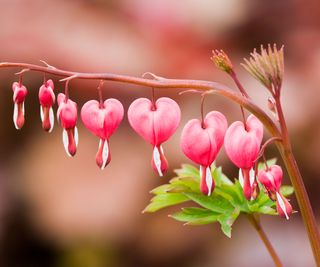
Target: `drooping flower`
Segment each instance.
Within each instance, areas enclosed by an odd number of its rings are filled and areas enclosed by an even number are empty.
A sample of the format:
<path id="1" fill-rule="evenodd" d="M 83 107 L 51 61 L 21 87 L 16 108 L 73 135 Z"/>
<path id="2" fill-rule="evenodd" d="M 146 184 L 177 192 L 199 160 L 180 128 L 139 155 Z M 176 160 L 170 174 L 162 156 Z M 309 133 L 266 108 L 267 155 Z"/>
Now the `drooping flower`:
<path id="1" fill-rule="evenodd" d="M 281 167 L 277 165 L 273 165 L 269 167 L 268 167 L 264 170 L 260 170 L 258 174 L 258 178 L 261 184 L 263 185 L 267 192 L 271 200 L 276 201 L 276 207 L 279 215 L 288 219 L 292 212 L 292 207 L 287 199 L 281 194 L 280 190 L 283 174 Z"/>
<path id="2" fill-rule="evenodd" d="M 54 84 L 52 80 L 51 79 L 46 81 L 45 81 L 43 85 L 40 87 L 39 91 L 40 111 L 40 115 L 42 123 L 42 128 L 46 131 L 50 132 L 53 130 L 54 124 L 54 116 L 53 109 L 52 107 L 55 102 L 55 96 L 53 91 L 54 89 Z"/>
<path id="3" fill-rule="evenodd" d="M 200 190 L 203 194 L 209 196 L 212 192 L 215 186 L 211 173 L 211 166 L 223 144 L 224 136 L 228 126 L 225 116 L 221 113 L 216 111 L 212 111 L 205 116 L 203 123 L 197 119 L 190 120 L 183 128 L 181 139 L 181 147 L 185 155 L 194 162 L 200 165 L 200 176 L 201 174 Z"/>
<path id="4" fill-rule="evenodd" d="M 100 138 L 99 146 L 98 151 L 96 155 L 96 162 L 98 166 L 102 169 L 104 169 L 111 159 L 111 155 L 109 147 L 109 140 L 110 136 L 114 133 L 123 119 L 124 111 L 123 107 L 120 101 L 111 98 L 106 100 L 101 104 L 95 100 L 91 100 L 85 103 L 81 110 L 81 118 L 86 128 L 94 134 Z"/>
<path id="5" fill-rule="evenodd" d="M 146 98 L 140 98 L 135 100 L 130 106 L 128 110 L 128 119 L 131 126 L 142 138 L 151 143 L 153 147 L 152 166 L 157 173 L 161 176 L 167 171 L 168 165 L 167 161 L 164 155 L 163 149 L 161 145 L 171 137 L 177 128 L 180 122 L 181 112 L 177 103 L 173 100 L 167 97 L 163 97 L 158 99 L 155 103 Z"/>
<path id="6" fill-rule="evenodd" d="M 230 159 L 237 167 L 241 169 L 239 177 L 240 183 L 242 184 L 245 197 L 249 200 L 253 197 L 255 186 L 255 178 L 253 168 L 256 159 L 259 153 L 260 149 L 261 142 L 263 137 L 263 124 L 253 115 L 251 115 L 247 118 L 245 126 L 243 122 L 237 121 L 231 124 L 227 131 L 224 139 L 225 149 L 227 154 Z"/>
<path id="7" fill-rule="evenodd" d="M 77 104 L 73 101 L 69 99 L 62 93 L 60 93 L 57 98 L 58 106 L 57 117 L 63 128 L 63 142 L 65 150 L 68 156 L 73 156 L 76 154 L 76 150 L 78 145 L 78 131 L 76 126 L 77 120 Z"/>
<path id="8" fill-rule="evenodd" d="M 20 129 L 23 127 L 25 120 L 25 111 L 24 102 L 26 97 L 28 93 L 27 89 L 25 86 L 18 82 L 14 82 L 12 86 L 13 94 L 14 109 L 13 116 L 13 121 L 16 129 Z"/>

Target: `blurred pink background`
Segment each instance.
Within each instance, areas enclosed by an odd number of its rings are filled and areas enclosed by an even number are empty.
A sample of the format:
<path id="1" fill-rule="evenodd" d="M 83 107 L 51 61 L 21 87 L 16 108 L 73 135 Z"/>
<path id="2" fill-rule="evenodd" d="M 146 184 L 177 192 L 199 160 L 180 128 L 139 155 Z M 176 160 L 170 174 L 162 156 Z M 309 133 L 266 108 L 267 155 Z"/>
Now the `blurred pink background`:
<path id="1" fill-rule="evenodd" d="M 199 96 L 190 94 L 178 96 L 178 90 L 156 90 L 156 96 L 169 96 L 179 102 L 182 110 L 182 121 L 177 133 L 163 146 L 172 169 L 164 178 L 157 177 L 150 167 L 151 147 L 130 129 L 126 118 L 111 140 L 112 162 L 103 172 L 95 164 L 95 155 L 99 141 L 79 123 L 79 149 L 75 158 L 69 159 L 63 149 L 60 126 L 56 125 L 52 134 L 45 133 L 41 127 L 37 94 L 43 78 L 40 73 L 28 73 L 23 80 L 30 90 L 26 102 L 26 123 L 21 131 L 15 131 L 12 119 L 12 100 L 11 83 L 17 79 L 13 74 L 17 69 L 1 69 L 0 129 L 0 265 L 6 267 L 33 267 L 37 266 L 56 267 L 157 267 L 262 266 L 272 266 L 272 261 L 255 232 L 245 219 L 240 218 L 234 226 L 232 239 L 225 238 L 216 224 L 199 227 L 184 226 L 166 216 L 178 208 L 164 210 L 155 214 L 140 214 L 152 196 L 148 192 L 154 187 L 168 181 L 173 174 L 172 170 L 184 162 L 190 162 L 179 149 L 179 138 L 184 122 L 199 115 Z M 214 80 L 235 87 L 225 74 L 215 69 L 209 58 L 213 49 L 223 48 L 230 56 L 242 81 L 250 94 L 262 107 L 266 107 L 267 92 L 259 83 L 251 78 L 239 64 L 256 47 L 270 43 L 284 44 L 286 69 L 283 93 L 283 102 L 295 152 L 317 217 L 319 217 L 320 133 L 320 74 L 320 3 L 316 0 L 257 1 L 253 0 L 117 0 L 24 0 L 0 0 L 0 61 L 25 62 L 39 64 L 40 58 L 61 69 L 91 72 L 109 72 L 140 77 L 146 70 L 165 77 Z M 284 265 L 292 267 L 314 266 L 310 248 L 299 214 L 294 214 L 288 222 L 278 217 L 263 217 L 262 222 Z M 136 97 L 151 96 L 150 88 L 107 82 L 104 87 L 104 96 L 119 98 L 126 109 Z M 99 82 L 77 80 L 70 83 L 70 96 L 81 107 L 86 100 L 97 98 L 96 87 Z M 230 122 L 240 118 L 239 107 L 218 96 L 211 96 L 206 100 L 205 111 L 214 109 L 224 112 Z M 234 177 L 237 171 L 222 151 L 218 160 L 228 175 Z M 57 92 L 63 91 L 63 85 L 54 76 Z M 279 156 L 274 148 L 267 148 L 269 157 Z M 293 197 L 292 204 L 298 209 Z M 290 183 L 287 176 L 284 183 Z"/>

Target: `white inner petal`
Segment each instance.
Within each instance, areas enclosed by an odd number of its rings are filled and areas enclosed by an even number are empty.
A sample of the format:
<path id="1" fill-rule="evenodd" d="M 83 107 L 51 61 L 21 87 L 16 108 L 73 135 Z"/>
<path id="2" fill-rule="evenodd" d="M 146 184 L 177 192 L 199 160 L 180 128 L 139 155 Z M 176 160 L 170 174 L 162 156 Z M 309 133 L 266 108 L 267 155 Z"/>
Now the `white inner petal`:
<path id="1" fill-rule="evenodd" d="M 249 175 L 250 187 L 252 187 L 255 180 L 255 173 L 253 168 L 251 168 L 249 172 Z"/>
<path id="2" fill-rule="evenodd" d="M 103 162 L 101 168 L 102 169 L 104 169 L 106 165 L 108 159 L 109 153 L 109 149 L 108 142 L 109 141 L 105 140 L 102 152 L 102 158 Z M 100 138 L 99 148 L 100 146 L 102 142 L 102 141 Z"/>
<path id="3" fill-rule="evenodd" d="M 163 174 L 161 170 L 161 162 L 160 155 L 159 151 L 157 147 L 154 147 L 153 153 L 153 157 L 154 163 L 157 169 L 159 176 L 163 176 Z"/>
<path id="4" fill-rule="evenodd" d="M 74 136 L 76 147 L 78 147 L 79 139 L 78 130 L 76 126 L 75 125 L 74 132 Z"/>
<path id="5" fill-rule="evenodd" d="M 40 104 L 40 116 L 42 123 L 44 119 L 44 115 L 43 108 Z"/>
<path id="6" fill-rule="evenodd" d="M 243 174 L 241 169 L 239 169 L 239 177 L 238 177 L 240 185 L 243 187 L 244 187 L 244 181 Z"/>
<path id="7" fill-rule="evenodd" d="M 278 201 L 278 203 L 280 207 L 284 213 L 286 217 L 287 221 L 289 218 L 289 217 L 287 213 L 285 204 L 281 196 L 278 192 L 276 192 L 276 196 Z"/>
<path id="8" fill-rule="evenodd" d="M 209 167 L 207 167 L 206 170 L 206 183 L 208 190 L 208 196 L 212 195 L 211 194 L 212 187 L 213 183 L 211 171 Z"/>
<path id="9" fill-rule="evenodd" d="M 22 111 L 23 117 L 25 114 L 25 105 L 23 101 L 22 103 Z"/>
<path id="10" fill-rule="evenodd" d="M 16 129 L 19 129 L 19 126 L 18 128 L 16 121 L 17 123 L 18 113 L 18 104 L 16 103 L 14 103 L 14 107 L 13 120 L 14 124 Z"/>
<path id="11" fill-rule="evenodd" d="M 71 157 L 71 154 L 70 154 L 68 149 L 69 141 L 67 132 L 64 128 L 63 130 L 63 133 L 62 138 L 65 150 L 68 156 Z"/>
<path id="12" fill-rule="evenodd" d="M 49 112 L 49 116 L 50 126 L 49 133 L 51 133 L 53 129 L 54 125 L 54 116 L 53 109 L 54 108 L 50 107 Z"/>

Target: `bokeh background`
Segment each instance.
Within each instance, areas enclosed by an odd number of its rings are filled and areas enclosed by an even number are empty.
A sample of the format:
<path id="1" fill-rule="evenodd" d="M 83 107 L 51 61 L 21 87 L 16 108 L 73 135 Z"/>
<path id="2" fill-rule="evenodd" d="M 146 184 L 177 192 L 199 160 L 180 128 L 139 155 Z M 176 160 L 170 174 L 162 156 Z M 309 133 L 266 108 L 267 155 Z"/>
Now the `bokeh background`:
<path id="1" fill-rule="evenodd" d="M 23 80 L 30 90 L 26 102 L 26 123 L 21 131 L 15 131 L 12 119 L 12 98 L 11 83 L 18 78 L 13 73 L 19 69 L 0 69 L 0 126 L 0 266 L 9 267 L 164 267 L 178 266 L 191 267 L 224 266 L 273 266 L 270 258 L 254 230 L 243 217 L 234 224 L 232 240 L 221 234 L 218 224 L 196 227 L 184 226 L 166 216 L 178 208 L 164 210 L 155 214 L 140 214 L 151 197 L 149 190 L 167 181 L 182 162 L 190 162 L 179 149 L 179 137 L 184 123 L 191 118 L 199 117 L 199 96 L 193 94 L 178 96 L 178 90 L 156 90 L 156 96 L 170 96 L 180 104 L 182 111 L 182 122 L 177 132 L 164 146 L 171 168 L 164 178 L 157 177 L 150 168 L 151 147 L 130 129 L 126 117 L 111 141 L 112 162 L 103 172 L 95 164 L 95 155 L 99 141 L 79 123 L 80 142 L 77 155 L 71 159 L 65 154 L 62 143 L 60 126 L 56 126 L 52 134 L 45 133 L 41 127 L 37 94 L 43 78 L 40 73 L 28 73 Z M 214 80 L 235 87 L 225 74 L 215 69 L 209 58 L 213 48 L 223 48 L 230 56 L 249 93 L 262 107 L 266 107 L 267 92 L 240 67 L 241 60 L 261 44 L 276 43 L 285 46 L 285 80 L 283 90 L 283 102 L 295 153 L 317 217 L 319 217 L 320 122 L 320 5 L 318 0 L 283 0 L 279 1 L 247 0 L 62 0 L 0 0 L 0 61 L 39 63 L 40 58 L 61 69 L 91 72 L 108 72 L 138 76 L 148 71 L 167 77 Z M 275 217 L 263 217 L 262 222 L 286 267 L 314 267 L 310 247 L 298 212 L 288 221 Z M 119 98 L 126 109 L 133 100 L 140 96 L 151 97 L 151 88 L 106 82 L 103 96 Z M 97 81 L 79 81 L 71 81 L 71 97 L 81 107 L 86 100 L 97 98 Z M 239 108 L 227 100 L 217 96 L 211 96 L 206 100 L 205 111 L 216 109 L 225 113 L 230 123 L 240 118 Z M 218 161 L 229 176 L 235 176 L 237 171 L 221 151 Z M 53 76 L 56 82 L 55 92 L 61 92 L 64 86 Z M 271 146 L 267 151 L 269 157 L 279 156 Z M 298 209 L 294 197 L 291 202 Z M 286 174 L 285 183 L 290 183 Z"/>

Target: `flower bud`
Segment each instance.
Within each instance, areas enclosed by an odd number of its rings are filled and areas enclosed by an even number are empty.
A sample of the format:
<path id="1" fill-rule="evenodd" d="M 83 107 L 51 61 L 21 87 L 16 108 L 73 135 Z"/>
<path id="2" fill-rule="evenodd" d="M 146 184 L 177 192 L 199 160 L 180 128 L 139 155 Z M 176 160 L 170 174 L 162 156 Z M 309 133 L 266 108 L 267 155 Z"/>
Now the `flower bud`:
<path id="1" fill-rule="evenodd" d="M 14 110 L 13 117 L 13 121 L 16 129 L 20 129 L 23 127 L 25 120 L 25 111 L 24 102 L 26 97 L 28 93 L 26 87 L 18 82 L 14 82 L 12 86 L 13 94 Z"/>
<path id="2" fill-rule="evenodd" d="M 54 89 L 54 85 L 52 80 L 48 80 L 40 87 L 39 91 L 40 111 L 40 115 L 42 123 L 42 128 L 46 131 L 50 132 L 53 130 L 54 124 L 54 116 L 53 109 L 52 107 L 55 102 L 55 96 L 53 91 Z"/>
<path id="3" fill-rule="evenodd" d="M 63 142 L 65 150 L 68 156 L 75 156 L 78 144 L 78 131 L 76 126 L 77 120 L 77 104 L 73 101 L 69 99 L 61 92 L 58 96 L 58 106 L 57 117 L 63 128 Z"/>

